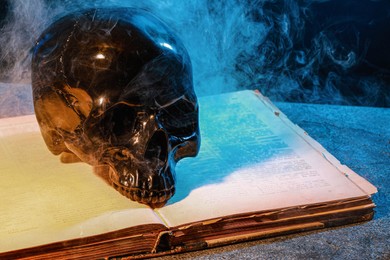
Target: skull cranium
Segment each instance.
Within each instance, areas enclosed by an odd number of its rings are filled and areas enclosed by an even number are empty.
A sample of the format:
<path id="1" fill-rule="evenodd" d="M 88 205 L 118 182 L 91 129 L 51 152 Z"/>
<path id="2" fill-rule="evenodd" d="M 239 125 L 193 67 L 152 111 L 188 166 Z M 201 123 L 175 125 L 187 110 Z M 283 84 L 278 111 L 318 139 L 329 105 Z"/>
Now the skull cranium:
<path id="1" fill-rule="evenodd" d="M 109 180 L 112 186 L 130 199 L 155 207 L 163 206 L 175 191 L 174 175 L 175 165 L 182 158 L 197 155 L 200 144 L 197 99 L 193 88 L 191 65 L 189 57 L 184 47 L 174 34 L 162 22 L 146 11 L 132 8 L 109 8 L 107 9 L 94 9 L 68 15 L 54 23 L 42 33 L 34 50 L 32 64 L 32 82 L 35 113 L 40 126 L 42 135 L 50 151 L 56 155 L 61 155 L 63 162 L 81 160 L 94 166 L 101 165 L 109 165 Z"/>

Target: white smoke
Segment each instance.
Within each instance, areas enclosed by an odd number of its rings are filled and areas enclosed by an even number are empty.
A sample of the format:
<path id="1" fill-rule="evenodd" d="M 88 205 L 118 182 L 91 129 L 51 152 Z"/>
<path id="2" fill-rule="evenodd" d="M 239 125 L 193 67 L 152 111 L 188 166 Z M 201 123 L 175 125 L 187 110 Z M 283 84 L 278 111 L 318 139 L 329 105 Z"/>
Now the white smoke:
<path id="1" fill-rule="evenodd" d="M 248 88 L 257 88 L 272 99 L 279 100 L 346 104 L 338 84 L 350 85 L 343 81 L 343 73 L 347 72 L 364 59 L 365 47 L 361 50 L 340 44 L 332 35 L 329 30 L 315 33 L 309 45 L 300 45 L 307 21 L 313 20 L 310 8 L 313 3 L 322 3 L 328 1 L 261 0 L 100 0 L 62 0 L 9 0 L 9 11 L 0 32 L 0 81 L 8 84 L 1 84 L 0 88 L 8 88 L 13 90 L 0 90 L 0 106 L 5 97 L 3 93 L 11 94 L 17 84 L 30 84 L 30 70 L 31 52 L 36 40 L 44 29 L 61 16 L 73 11 L 91 7 L 122 6 L 142 7 L 149 10 L 168 24 L 181 38 L 189 53 L 193 64 L 194 84 L 196 92 L 200 96 Z M 367 81 L 359 81 L 361 86 L 372 85 L 370 92 L 380 93 L 380 82 L 371 79 Z M 357 104 L 364 104 L 364 98 L 358 95 L 355 99 Z M 371 96 L 372 103 L 379 96 Z"/>

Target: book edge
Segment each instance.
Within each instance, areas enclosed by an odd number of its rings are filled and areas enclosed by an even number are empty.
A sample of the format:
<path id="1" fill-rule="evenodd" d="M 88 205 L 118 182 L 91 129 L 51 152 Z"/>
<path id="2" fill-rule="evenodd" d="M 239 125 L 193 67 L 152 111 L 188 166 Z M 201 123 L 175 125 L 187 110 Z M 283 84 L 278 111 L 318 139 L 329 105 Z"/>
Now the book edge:
<path id="1" fill-rule="evenodd" d="M 164 251 L 156 251 L 151 253 L 135 255 L 128 255 L 123 257 L 122 260 L 137 259 L 142 259 L 169 255 L 201 250 L 233 244 L 276 237 L 286 235 L 296 234 L 335 227 L 358 223 L 369 221 L 373 218 L 374 213 L 373 209 L 375 205 L 371 204 L 352 211 L 359 212 L 354 215 L 345 217 L 336 215 L 332 215 L 332 213 L 324 213 L 324 215 L 330 214 L 333 218 L 329 218 L 325 221 L 311 221 L 301 224 L 290 224 L 273 228 L 274 229 L 262 230 L 252 230 L 244 232 L 240 234 L 234 233 L 217 238 L 212 238 L 212 237 L 192 243 L 180 245 L 175 245 L 165 246 Z M 171 240 L 176 230 L 172 229 L 169 231 L 163 234 L 169 237 Z"/>

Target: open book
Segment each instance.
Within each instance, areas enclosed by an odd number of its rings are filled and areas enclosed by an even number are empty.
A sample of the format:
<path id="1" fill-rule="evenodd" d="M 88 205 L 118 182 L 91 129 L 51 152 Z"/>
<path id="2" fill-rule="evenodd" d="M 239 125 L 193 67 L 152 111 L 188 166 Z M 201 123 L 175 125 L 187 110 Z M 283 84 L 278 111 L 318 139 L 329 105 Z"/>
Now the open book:
<path id="1" fill-rule="evenodd" d="M 155 209 L 130 201 L 104 182 L 99 176 L 99 169 L 93 169 L 85 163 L 63 164 L 48 151 L 41 136 L 34 116 L 0 119 L 0 258 L 11 258 L 27 257 L 39 259 L 68 258 L 98 258 L 116 256 L 128 256 L 143 257 L 207 248 L 237 242 L 369 220 L 373 217 L 374 205 L 370 197 L 377 189 L 347 167 L 341 164 L 319 144 L 293 123 L 267 99 L 259 93 L 251 91 L 238 92 L 200 98 L 200 121 L 202 144 L 198 157 L 182 159 L 176 167 L 176 193 L 164 208 Z"/>

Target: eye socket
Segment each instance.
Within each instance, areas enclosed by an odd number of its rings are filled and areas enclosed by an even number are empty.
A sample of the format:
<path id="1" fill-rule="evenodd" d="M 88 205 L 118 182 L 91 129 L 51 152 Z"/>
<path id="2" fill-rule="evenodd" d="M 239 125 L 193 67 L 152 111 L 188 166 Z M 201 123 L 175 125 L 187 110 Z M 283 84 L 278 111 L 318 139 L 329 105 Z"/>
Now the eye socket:
<path id="1" fill-rule="evenodd" d="M 104 119 L 107 120 L 107 125 L 111 127 L 110 132 L 115 135 L 118 137 L 131 133 L 134 127 L 134 124 L 136 117 L 135 111 L 126 106 L 122 106 L 122 107 L 119 106 L 114 108 L 112 112 Z"/>
<path id="2" fill-rule="evenodd" d="M 123 104 L 118 104 L 105 112 L 102 116 L 97 118 L 91 119 L 94 122 L 88 122 L 85 124 L 88 128 L 87 130 L 89 135 L 92 137 L 98 137 L 104 140 L 109 140 L 112 144 L 118 143 L 122 143 L 130 138 L 133 133 L 135 122 L 137 117 L 137 113 L 133 108 Z"/>
<path id="3" fill-rule="evenodd" d="M 161 109 L 158 116 L 158 120 L 162 127 L 169 133 L 179 137 L 187 136 L 193 133 L 197 127 L 197 120 L 198 116 L 196 103 L 193 103 L 184 99 L 182 99 L 168 106 Z"/>

